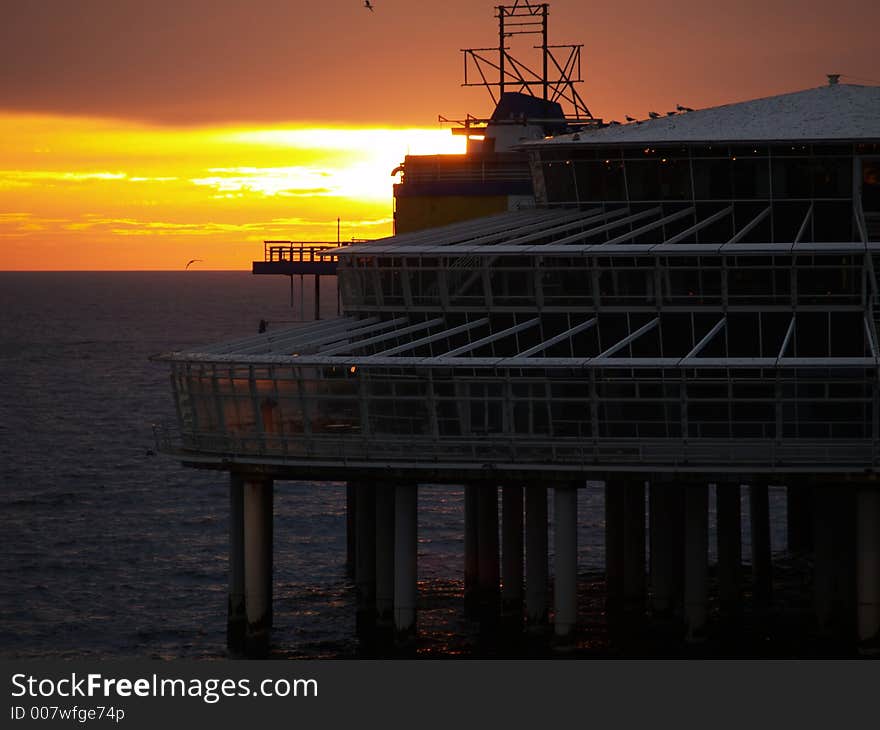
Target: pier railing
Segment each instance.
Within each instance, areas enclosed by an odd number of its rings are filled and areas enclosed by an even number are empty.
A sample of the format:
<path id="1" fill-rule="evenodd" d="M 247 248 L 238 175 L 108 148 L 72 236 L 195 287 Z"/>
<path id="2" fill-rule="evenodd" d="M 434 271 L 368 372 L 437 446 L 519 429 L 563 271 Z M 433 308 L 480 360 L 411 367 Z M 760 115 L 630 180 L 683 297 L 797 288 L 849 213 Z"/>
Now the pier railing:
<path id="1" fill-rule="evenodd" d="M 739 472 L 780 471 L 844 471 L 878 464 L 878 444 L 869 439 L 853 440 L 844 445 L 809 439 L 794 439 L 784 442 L 753 439 L 708 439 L 695 443 L 677 439 L 582 439 L 566 438 L 539 439 L 509 436 L 436 439 L 429 437 L 392 438 L 359 434 L 311 435 L 296 439 L 277 434 L 225 434 L 201 431 L 182 431 L 164 426 L 153 426 L 157 451 L 185 460 L 202 461 L 218 460 L 263 463 L 328 463 L 335 469 L 346 466 L 363 467 L 375 462 L 376 468 L 436 468 L 456 471 L 539 468 L 544 471 L 565 471 L 654 470 Z"/>
<path id="2" fill-rule="evenodd" d="M 338 258 L 338 248 L 348 245 L 347 241 L 342 243 L 332 242 L 296 242 L 284 240 L 265 240 L 264 245 L 264 261 L 269 262 L 336 262 Z"/>

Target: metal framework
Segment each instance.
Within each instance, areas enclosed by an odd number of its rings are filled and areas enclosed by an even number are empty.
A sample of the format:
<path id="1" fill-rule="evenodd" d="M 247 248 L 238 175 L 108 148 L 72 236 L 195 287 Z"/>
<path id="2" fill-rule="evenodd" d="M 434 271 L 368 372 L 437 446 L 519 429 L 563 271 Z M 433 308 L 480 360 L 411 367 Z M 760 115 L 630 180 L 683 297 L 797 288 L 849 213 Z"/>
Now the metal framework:
<path id="1" fill-rule="evenodd" d="M 589 123 L 593 117 L 574 85 L 582 82 L 580 52 L 583 44 L 548 45 L 548 23 L 549 7 L 547 3 L 540 4 L 517 0 L 511 5 L 496 6 L 498 25 L 498 47 L 462 49 L 464 64 L 464 86 L 481 86 L 487 89 L 494 103 L 498 103 L 505 91 L 515 91 L 566 104 L 570 110 L 571 121 Z M 541 69 L 537 72 L 511 54 L 506 44 L 509 38 L 520 35 L 540 35 L 541 43 L 533 48 L 541 51 Z M 464 122 L 467 126 L 488 121 L 470 118 Z M 495 58 L 488 56 L 489 52 L 495 53 Z M 490 78 L 497 73 L 497 81 Z M 479 81 L 473 80 L 475 75 L 479 77 Z"/>
<path id="2" fill-rule="evenodd" d="M 312 466 L 339 458 L 352 465 L 403 464 L 456 471 L 481 468 L 558 471 L 662 470 L 687 471 L 849 470 L 874 467 L 880 457 L 880 361 L 871 304 L 877 296 L 872 260 L 877 245 L 866 241 L 749 243 L 744 234 L 764 212 L 736 226 L 727 241 L 694 243 L 692 238 L 733 214 L 730 205 L 696 219 L 693 207 L 597 208 L 513 213 L 350 248 L 340 256 L 340 274 L 348 316 L 191 352 L 169 354 L 179 416 L 180 444 L 194 461 L 219 457 Z"/>
<path id="3" fill-rule="evenodd" d="M 758 472 L 833 472 L 862 475 L 880 468 L 880 348 L 878 344 L 880 243 L 870 215 L 878 213 L 860 189 L 864 160 L 880 154 L 874 132 L 860 133 L 860 114 L 853 138 L 789 142 L 716 141 L 638 145 L 551 142 L 534 147 L 530 166 L 541 206 L 337 249 L 337 272 L 345 317 L 197 350 L 167 354 L 178 412 L 177 428 L 160 437 L 186 461 L 221 468 L 238 463 L 339 475 L 347 469 L 406 470 L 430 475 L 431 480 L 510 477 L 529 472 L 558 477 L 615 471 L 688 472 L 749 475 Z"/>

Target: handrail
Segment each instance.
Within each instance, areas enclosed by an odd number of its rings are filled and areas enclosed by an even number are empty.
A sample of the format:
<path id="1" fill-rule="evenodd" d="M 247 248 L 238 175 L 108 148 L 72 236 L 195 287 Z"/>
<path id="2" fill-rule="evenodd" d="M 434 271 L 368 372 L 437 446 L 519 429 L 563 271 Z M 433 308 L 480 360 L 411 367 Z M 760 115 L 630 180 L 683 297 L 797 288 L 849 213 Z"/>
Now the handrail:
<path id="1" fill-rule="evenodd" d="M 345 242 L 297 242 L 286 240 L 264 240 L 264 262 L 279 262 L 283 261 L 296 262 L 336 262 L 338 258 L 338 253 L 330 253 L 331 250 L 336 250 L 349 244 Z"/>

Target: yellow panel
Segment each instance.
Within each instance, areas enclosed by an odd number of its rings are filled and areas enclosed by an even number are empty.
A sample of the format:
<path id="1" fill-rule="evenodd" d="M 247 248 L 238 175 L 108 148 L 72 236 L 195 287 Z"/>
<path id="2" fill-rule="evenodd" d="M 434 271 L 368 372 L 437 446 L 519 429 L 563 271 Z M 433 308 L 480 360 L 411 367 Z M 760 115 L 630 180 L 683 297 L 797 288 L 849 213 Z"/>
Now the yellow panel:
<path id="1" fill-rule="evenodd" d="M 508 196 L 503 195 L 495 196 L 424 196 L 396 198 L 395 233 L 400 234 L 496 214 L 508 210 Z"/>

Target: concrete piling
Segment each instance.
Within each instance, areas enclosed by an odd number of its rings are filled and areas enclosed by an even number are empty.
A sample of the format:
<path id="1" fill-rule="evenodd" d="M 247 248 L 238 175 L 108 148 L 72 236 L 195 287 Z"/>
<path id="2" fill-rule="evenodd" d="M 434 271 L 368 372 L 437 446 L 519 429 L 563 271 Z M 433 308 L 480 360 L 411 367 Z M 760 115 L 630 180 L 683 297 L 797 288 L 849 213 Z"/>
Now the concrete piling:
<path id="1" fill-rule="evenodd" d="M 769 514 L 769 496 L 767 484 L 754 484 L 749 487 L 750 520 L 751 524 L 752 584 L 754 606 L 756 613 L 765 614 L 769 611 L 772 598 L 772 569 Z"/>
<path id="2" fill-rule="evenodd" d="M 510 628 L 520 627 L 522 623 L 523 603 L 523 578 L 524 570 L 523 547 L 523 487 L 518 485 L 504 485 L 502 489 L 502 540 L 501 607 L 503 622 Z"/>
<path id="3" fill-rule="evenodd" d="M 500 579 L 497 488 L 493 485 L 480 485 L 477 492 L 478 520 L 478 608 L 479 618 L 485 629 L 489 629 L 497 622 L 499 610 L 500 594 Z"/>
<path id="4" fill-rule="evenodd" d="M 527 625 L 530 630 L 541 631 L 547 624 L 548 539 L 547 520 L 547 487 L 530 485 L 525 489 L 526 511 L 525 521 L 526 525 L 526 613 Z"/>
<path id="5" fill-rule="evenodd" d="M 346 485 L 346 573 L 349 578 L 355 577 L 356 567 L 356 537 L 355 522 L 356 508 L 355 504 L 356 494 L 356 490 L 353 483 L 349 482 Z"/>
<path id="6" fill-rule="evenodd" d="M 479 600 L 479 561 L 478 538 L 479 526 L 478 513 L 478 485 L 469 484 L 464 486 L 464 611 L 467 616 L 477 616 Z"/>
<path id="7" fill-rule="evenodd" d="M 686 629 L 686 639 L 690 644 L 705 640 L 708 614 L 708 488 L 704 485 L 688 485 L 685 489 L 685 557 L 684 580 L 684 614 Z"/>
<path id="8" fill-rule="evenodd" d="M 396 642 L 405 648 L 413 643 L 416 635 L 418 586 L 417 581 L 417 484 L 401 483 L 394 486 L 394 551 L 394 625 Z"/>
<path id="9" fill-rule="evenodd" d="M 645 540 L 645 482 L 640 480 L 630 480 L 622 483 L 624 498 L 623 534 L 623 612 L 631 619 L 641 615 L 645 612 L 646 590 L 645 579 L 646 575 Z"/>
<path id="10" fill-rule="evenodd" d="M 673 524 L 671 509 L 671 485 L 651 481 L 649 489 L 649 553 L 650 613 L 657 618 L 666 618 L 671 615 L 673 604 L 675 562 Z"/>
<path id="11" fill-rule="evenodd" d="M 708 486 L 651 482 L 648 531 L 645 522 L 645 482 L 634 477 L 605 484 L 607 582 L 610 629 L 630 649 L 634 617 L 643 616 L 649 594 L 654 617 L 682 617 L 687 644 L 706 640 L 709 608 L 708 521 Z M 465 487 L 465 595 L 478 605 L 484 640 L 496 641 L 499 614 L 507 628 L 520 627 L 525 617 L 529 629 L 539 631 L 548 624 L 548 487 L 536 484 L 502 486 L 500 545 L 498 487 L 476 482 Z M 872 484 L 821 484 L 795 487 L 808 492 L 813 522 L 807 531 L 815 547 L 813 584 L 816 621 L 823 637 L 851 642 L 857 637 L 862 654 L 880 653 L 880 489 Z M 403 482 L 351 483 L 346 488 L 348 545 L 354 537 L 358 635 L 369 645 L 383 633 L 407 650 L 414 646 L 417 623 L 417 485 Z M 227 643 L 231 653 L 264 658 L 269 652 L 272 623 L 273 481 L 261 475 L 230 473 L 228 624 Z M 577 482 L 558 482 L 554 487 L 554 646 L 564 650 L 573 648 L 577 622 Z M 741 487 L 734 481 L 716 484 L 719 606 L 723 618 L 740 620 L 743 610 Z M 749 486 L 755 607 L 759 615 L 769 610 L 771 597 L 769 496 L 766 484 Z M 650 535 L 650 593 L 646 584 L 646 535 Z M 789 487 L 789 504 L 803 498 Z"/>
<path id="12" fill-rule="evenodd" d="M 813 541 L 812 530 L 813 526 L 812 507 L 812 493 L 809 487 L 802 484 L 795 483 L 787 486 L 786 490 L 787 504 L 786 514 L 787 530 L 787 547 L 789 552 L 793 554 L 802 554 L 811 552 L 813 548 Z"/>
<path id="13" fill-rule="evenodd" d="M 356 629 L 359 637 L 364 640 L 372 637 L 375 626 L 376 598 L 376 512 L 375 486 L 358 481 L 355 485 L 356 493 L 355 503 L 356 511 L 355 525 L 356 541 L 356 598 L 357 602 Z"/>
<path id="14" fill-rule="evenodd" d="M 835 622 L 839 629 L 840 636 L 846 640 L 856 641 L 858 620 L 858 599 L 857 580 L 858 558 L 857 513 L 857 489 L 851 484 L 841 484 L 837 488 L 835 523 L 835 553 L 837 581 L 835 593 Z"/>
<path id="15" fill-rule="evenodd" d="M 237 654 L 244 651 L 247 620 L 245 601 L 244 517 L 244 482 L 240 475 L 230 472 L 229 552 L 229 569 L 227 635 L 227 646 L 230 652 Z"/>
<path id="16" fill-rule="evenodd" d="M 741 490 L 739 483 L 718 483 L 716 487 L 717 553 L 717 571 L 719 591 L 719 601 L 722 614 L 729 618 L 739 616 L 742 612 L 742 583 Z"/>
<path id="17" fill-rule="evenodd" d="M 877 654 L 880 650 L 880 488 L 872 485 L 859 488 L 857 492 L 857 633 L 861 652 L 868 654 Z"/>
<path id="18" fill-rule="evenodd" d="M 814 549 L 813 600 L 816 622 L 820 632 L 824 634 L 830 631 L 833 623 L 835 583 L 834 523 L 831 518 L 834 508 L 834 497 L 833 488 L 827 485 L 818 485 L 813 488 L 814 522 L 813 527 Z"/>
<path id="19" fill-rule="evenodd" d="M 246 626 L 244 646 L 246 655 L 253 657 L 262 657 L 268 654 L 272 621 L 273 532 L 273 483 L 271 479 L 245 477 L 243 483 L 243 544 Z"/>
<path id="20" fill-rule="evenodd" d="M 375 486 L 375 504 L 376 508 L 375 525 L 376 565 L 375 569 L 376 601 L 376 628 L 379 633 L 391 635 L 394 624 L 394 575 L 395 553 L 395 485 L 386 483 Z"/>
<path id="21" fill-rule="evenodd" d="M 554 585 L 554 603 L 555 611 L 554 628 L 557 645 L 561 648 L 568 648 L 573 645 L 576 626 L 577 610 L 577 488 L 573 483 L 554 487 L 555 566 Z"/>
<path id="22" fill-rule="evenodd" d="M 856 516 L 857 495 L 855 489 L 846 484 L 820 484 L 813 489 L 814 519 L 813 523 L 814 549 L 814 573 L 813 580 L 816 620 L 820 633 L 827 638 L 855 638 L 857 627 L 857 589 L 858 549 L 863 533 L 857 534 L 863 515 Z M 870 539 L 865 533 L 864 540 Z"/>
<path id="23" fill-rule="evenodd" d="M 605 552 L 606 574 L 606 608 L 609 614 L 613 616 L 618 614 L 622 611 L 624 602 L 624 522 L 625 506 L 624 491 L 619 483 L 608 480 L 605 484 Z"/>

